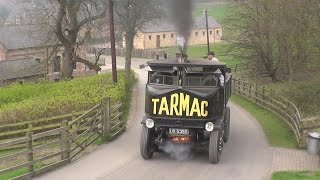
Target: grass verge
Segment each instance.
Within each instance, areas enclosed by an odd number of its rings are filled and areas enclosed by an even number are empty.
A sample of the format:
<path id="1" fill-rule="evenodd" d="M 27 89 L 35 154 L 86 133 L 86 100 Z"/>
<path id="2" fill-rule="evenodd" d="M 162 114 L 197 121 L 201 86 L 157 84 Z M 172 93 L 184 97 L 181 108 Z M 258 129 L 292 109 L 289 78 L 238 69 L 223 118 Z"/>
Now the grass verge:
<path id="1" fill-rule="evenodd" d="M 232 55 L 229 52 L 229 50 L 230 44 L 226 43 L 215 43 L 217 44 L 212 44 L 210 45 L 210 49 L 214 51 L 217 57 L 221 62 L 225 62 L 228 66 L 235 66 L 235 65 L 240 63 L 241 61 L 241 59 L 236 58 Z M 207 54 L 207 46 L 205 45 L 195 45 L 193 46 L 188 46 L 188 51 L 187 53 L 190 58 L 195 59 L 203 59 L 203 56 Z M 164 50 L 168 53 L 169 57 L 175 57 L 175 53 L 179 52 L 179 51 L 178 47 L 168 47 L 170 48 L 166 48 L 162 49 Z"/>
<path id="2" fill-rule="evenodd" d="M 297 146 L 298 145 L 294 134 L 290 127 L 287 124 L 287 123 L 282 120 L 277 116 L 266 110 L 254 103 L 242 97 L 237 95 L 233 95 L 231 99 L 232 99 L 232 101 L 239 105 L 243 108 L 247 110 L 251 115 L 257 119 L 257 120 L 261 125 L 267 138 L 270 145 L 272 146 L 279 147 L 292 148 L 296 148 Z"/>
<path id="3" fill-rule="evenodd" d="M 314 172 L 306 172 L 308 171 L 300 172 L 292 172 L 288 171 L 290 172 L 279 172 L 273 173 L 272 178 L 272 180 L 319 180 L 320 178 L 320 171 Z"/>

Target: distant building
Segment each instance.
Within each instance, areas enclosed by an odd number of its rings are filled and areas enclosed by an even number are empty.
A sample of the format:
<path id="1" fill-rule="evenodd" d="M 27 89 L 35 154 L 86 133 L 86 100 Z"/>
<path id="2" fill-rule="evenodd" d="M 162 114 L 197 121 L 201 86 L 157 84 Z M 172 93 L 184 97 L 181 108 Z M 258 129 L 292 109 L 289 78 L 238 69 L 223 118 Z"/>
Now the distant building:
<path id="1" fill-rule="evenodd" d="M 142 30 L 138 32 L 134 40 L 134 47 L 137 49 L 153 49 L 166 47 L 177 46 L 177 34 L 175 26 L 171 23 L 167 21 L 163 20 L 164 21 L 158 21 L 147 24 Z M 204 17 L 199 17 L 195 19 L 188 43 L 190 45 L 198 45 L 207 43 L 207 39 L 206 22 Z M 222 41 L 222 27 L 213 17 L 208 17 L 209 35 L 209 39 L 210 43 L 218 43 Z"/>
<path id="2" fill-rule="evenodd" d="M 16 67 L 12 64 L 17 63 L 19 68 L 11 69 L 7 69 L 7 71 L 17 71 L 20 69 L 25 69 L 32 68 L 28 64 L 33 65 L 34 61 L 39 62 L 42 66 L 43 70 L 41 71 L 46 73 L 46 75 L 51 76 L 56 73 L 60 72 L 61 67 L 61 63 L 63 48 L 52 54 L 52 50 L 58 43 L 54 41 L 49 41 L 50 31 L 45 30 L 41 31 L 40 27 L 36 25 L 22 25 L 20 26 L 10 26 L 0 27 L 0 62 L 4 63 L 9 63 L 11 67 Z M 76 74 L 80 74 L 88 70 L 85 64 L 76 62 L 74 66 L 74 71 Z M 78 50 L 78 55 L 85 59 L 86 55 L 85 48 L 80 46 Z M 21 61 L 26 61 L 26 63 L 22 63 Z M 19 79 L 24 78 L 19 76 Z M 29 80 L 28 76 L 25 77 Z M 2 76 L 2 80 L 5 80 Z"/>
<path id="3" fill-rule="evenodd" d="M 21 60 L 4 61 L 0 61 L 0 87 L 5 86 L 13 82 L 25 82 L 38 80 L 39 78 L 43 78 L 45 74 L 45 67 L 40 62 L 40 61 L 33 59 L 19 59 Z"/>

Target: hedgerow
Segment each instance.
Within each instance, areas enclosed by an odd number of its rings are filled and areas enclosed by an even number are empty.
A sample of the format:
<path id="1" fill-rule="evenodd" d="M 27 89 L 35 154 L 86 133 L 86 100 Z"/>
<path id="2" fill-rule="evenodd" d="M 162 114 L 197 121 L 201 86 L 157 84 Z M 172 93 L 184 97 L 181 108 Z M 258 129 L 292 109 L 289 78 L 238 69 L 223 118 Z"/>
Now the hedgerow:
<path id="1" fill-rule="evenodd" d="M 89 109 L 100 101 L 103 97 L 111 97 L 112 102 L 117 102 L 122 100 L 126 95 L 126 86 L 127 82 L 125 72 L 121 71 L 118 74 L 118 82 L 116 85 L 112 83 L 112 76 L 110 73 L 106 74 L 83 78 L 76 79 L 69 81 L 64 81 L 56 83 L 51 82 L 47 82 L 39 84 L 23 84 L 25 85 L 16 84 L 0 89 L 0 124 L 5 124 L 26 121 L 30 121 L 48 117 L 80 111 Z"/>

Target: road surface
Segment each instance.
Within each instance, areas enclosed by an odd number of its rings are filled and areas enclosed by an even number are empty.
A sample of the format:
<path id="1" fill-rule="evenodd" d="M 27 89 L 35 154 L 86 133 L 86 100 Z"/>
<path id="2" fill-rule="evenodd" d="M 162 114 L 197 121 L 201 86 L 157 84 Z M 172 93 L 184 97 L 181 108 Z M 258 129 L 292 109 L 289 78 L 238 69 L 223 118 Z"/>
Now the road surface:
<path id="1" fill-rule="evenodd" d="M 231 111 L 231 132 L 228 143 L 224 147 L 219 164 L 209 164 L 207 153 L 193 153 L 193 158 L 182 161 L 175 160 L 166 154 L 156 154 L 152 160 L 146 161 L 140 157 L 139 142 L 141 126 L 140 122 L 144 112 L 144 102 L 146 75 L 146 71 L 142 70 L 136 70 L 139 77 L 139 81 L 134 91 L 134 97 L 127 131 L 117 139 L 110 143 L 102 146 L 96 151 L 68 165 L 34 179 L 45 180 L 94 180 L 98 179 L 105 180 L 120 180 L 124 179 L 137 180 L 189 180 L 216 179 L 231 180 L 235 179 L 240 180 L 249 180 L 270 179 L 272 163 L 272 153 L 260 126 L 253 117 L 237 105 L 230 103 Z"/>

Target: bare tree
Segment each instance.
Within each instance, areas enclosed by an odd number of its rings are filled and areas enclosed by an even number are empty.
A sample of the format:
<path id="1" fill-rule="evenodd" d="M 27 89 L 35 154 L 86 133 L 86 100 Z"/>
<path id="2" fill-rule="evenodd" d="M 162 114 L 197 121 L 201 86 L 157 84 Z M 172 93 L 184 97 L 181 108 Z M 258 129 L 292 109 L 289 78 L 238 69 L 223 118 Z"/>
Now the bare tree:
<path id="1" fill-rule="evenodd" d="M 265 71 L 274 82 L 287 79 L 291 82 L 294 76 L 295 69 L 306 69 L 306 65 L 314 53 L 314 39 L 319 39 L 319 35 L 313 32 L 315 16 L 312 10 L 317 4 L 315 0 L 308 1 L 290 0 L 252 0 L 247 3 L 240 6 L 238 11 L 228 19 L 229 24 L 228 27 L 234 32 L 234 36 L 229 39 L 234 44 L 234 50 L 240 51 L 243 57 L 254 63 L 260 71 Z"/>
<path id="2" fill-rule="evenodd" d="M 133 50 L 134 38 L 138 31 L 147 23 L 162 18 L 164 14 L 160 4 L 159 0 L 138 0 L 132 1 L 120 1 L 115 4 L 116 22 L 119 25 L 123 32 L 125 40 L 126 55 L 125 60 L 126 60 L 125 65 L 126 72 L 128 77 L 130 75 L 131 65 L 132 52 Z"/>
<path id="3" fill-rule="evenodd" d="M 5 20 L 9 14 L 10 13 L 7 7 L 5 6 L 0 5 L 0 22 L 1 20 L 3 24 Z"/>
<path id="4" fill-rule="evenodd" d="M 93 63 L 79 56 L 79 47 L 85 43 L 90 38 L 92 33 L 100 29 L 101 21 L 105 19 L 107 6 L 105 0 L 45 0 L 37 4 L 39 13 L 39 14 L 43 15 L 38 19 L 39 29 L 36 33 L 45 32 L 49 34 L 44 41 L 43 44 L 53 44 L 62 48 L 63 54 L 61 62 L 61 79 L 70 79 L 72 76 L 74 64 L 78 62 L 86 64 L 91 69 L 98 71 L 102 69 L 95 63 Z"/>

